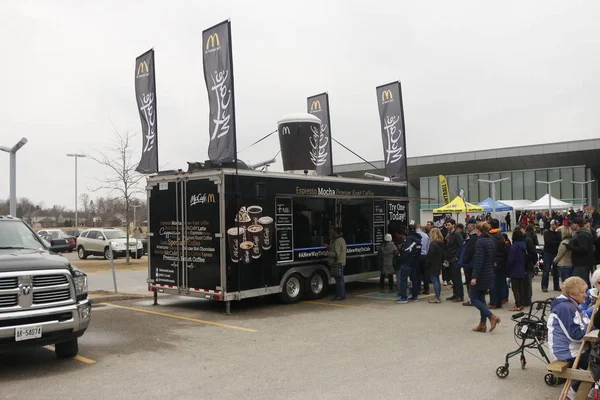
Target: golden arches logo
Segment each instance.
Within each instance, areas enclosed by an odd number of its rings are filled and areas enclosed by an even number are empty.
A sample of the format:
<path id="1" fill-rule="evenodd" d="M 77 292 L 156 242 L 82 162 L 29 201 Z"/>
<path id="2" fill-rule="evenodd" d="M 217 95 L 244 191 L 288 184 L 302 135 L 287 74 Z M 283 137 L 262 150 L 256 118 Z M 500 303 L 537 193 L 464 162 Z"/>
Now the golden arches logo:
<path id="1" fill-rule="evenodd" d="M 393 95 L 390 89 L 383 91 L 381 97 L 381 101 L 384 102 L 389 100 L 393 100 Z"/>
<path id="2" fill-rule="evenodd" d="M 208 50 L 209 48 L 213 48 L 216 46 L 220 46 L 220 41 L 219 37 L 217 33 L 210 34 L 206 42 L 205 49 Z"/>
<path id="3" fill-rule="evenodd" d="M 147 61 L 143 61 L 138 64 L 136 76 L 139 76 L 145 73 L 149 73 L 149 67 Z"/>
<path id="4" fill-rule="evenodd" d="M 316 101 L 312 101 L 310 108 L 310 111 L 318 111 L 322 110 L 321 104 L 319 100 L 314 100 Z"/>
<path id="5" fill-rule="evenodd" d="M 215 203 L 215 195 L 213 193 L 209 193 L 207 197 L 207 202 L 211 203 Z"/>

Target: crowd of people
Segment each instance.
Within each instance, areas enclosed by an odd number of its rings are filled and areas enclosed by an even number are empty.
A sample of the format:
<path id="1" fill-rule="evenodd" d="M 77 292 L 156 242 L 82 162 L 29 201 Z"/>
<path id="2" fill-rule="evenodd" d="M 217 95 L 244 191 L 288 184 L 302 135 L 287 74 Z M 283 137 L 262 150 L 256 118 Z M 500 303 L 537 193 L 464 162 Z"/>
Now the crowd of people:
<path id="1" fill-rule="evenodd" d="M 521 311 L 532 303 L 534 269 L 538 262 L 538 238 L 533 224 L 520 224 L 509 235 L 500 231 L 500 222 L 496 219 L 478 220 L 470 216 L 465 225 L 458 223 L 453 219 L 447 219 L 442 229 L 434 226 L 430 220 L 423 228 L 418 224 L 410 225 L 406 232 L 399 232 L 395 238 L 387 234 L 379 252 L 379 263 L 381 270 L 381 291 L 385 289 L 386 279 L 390 291 L 394 290 L 393 275 L 397 276 L 399 297 L 395 302 L 402 304 L 419 301 L 418 294 L 429 294 L 432 289 L 434 294 L 428 303 L 437 304 L 442 302 L 441 285 L 452 285 L 452 295 L 445 300 L 468 306 L 475 306 L 480 312 L 480 321 L 473 331 L 482 332 L 492 331 L 501 320 L 492 311 L 504 307 L 509 301 L 509 285 L 512 290 L 514 302 L 509 311 Z M 571 277 L 579 277 L 590 287 L 590 276 L 600 262 L 600 230 L 593 230 L 593 220 L 575 214 L 566 226 L 558 220 L 550 220 L 543 234 L 543 268 L 541 286 L 542 292 L 548 292 L 551 274 L 553 291 L 561 291 L 561 284 Z"/>

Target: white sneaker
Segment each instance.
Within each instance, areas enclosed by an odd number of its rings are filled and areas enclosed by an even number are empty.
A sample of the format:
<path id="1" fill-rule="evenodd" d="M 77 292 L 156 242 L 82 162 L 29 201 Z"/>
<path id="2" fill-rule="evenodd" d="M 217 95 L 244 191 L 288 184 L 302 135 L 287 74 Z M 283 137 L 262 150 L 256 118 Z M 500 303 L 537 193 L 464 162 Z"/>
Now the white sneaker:
<path id="1" fill-rule="evenodd" d="M 570 387 L 569 388 L 566 398 L 568 400 L 574 400 L 576 395 L 576 392 L 572 389 L 574 388 Z"/>

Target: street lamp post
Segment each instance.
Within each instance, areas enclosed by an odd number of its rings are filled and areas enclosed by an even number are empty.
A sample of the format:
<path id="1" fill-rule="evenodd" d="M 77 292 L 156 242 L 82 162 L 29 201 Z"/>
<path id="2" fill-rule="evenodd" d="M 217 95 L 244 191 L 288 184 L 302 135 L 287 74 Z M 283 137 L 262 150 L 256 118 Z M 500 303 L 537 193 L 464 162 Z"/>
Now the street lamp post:
<path id="1" fill-rule="evenodd" d="M 582 199 L 582 205 L 581 207 L 583 212 L 584 208 L 585 202 L 585 186 L 583 185 L 589 184 L 595 182 L 595 180 L 589 180 L 587 181 L 581 182 L 575 181 L 571 181 L 572 184 L 579 184 L 581 185 Z"/>
<path id="2" fill-rule="evenodd" d="M 549 181 L 551 182 L 545 181 L 536 180 L 537 183 L 547 184 L 548 185 L 549 207 L 550 218 L 552 218 L 552 209 L 551 198 L 552 200 L 551 191 L 551 185 L 555 183 L 562 182 L 562 179 L 557 179 L 559 180 Z"/>
<path id="3" fill-rule="evenodd" d="M 12 147 L 0 146 L 0 150 L 10 153 L 10 202 L 9 211 L 10 215 L 16 217 L 17 204 L 16 191 L 16 152 L 21 148 L 27 143 L 27 139 L 24 136 L 19 142 Z"/>
<path id="4" fill-rule="evenodd" d="M 492 196 L 493 203 L 492 206 L 492 212 L 496 213 L 496 195 L 495 184 L 504 181 L 509 180 L 511 179 L 507 177 L 500 179 L 496 180 L 492 180 L 478 179 L 479 182 L 483 182 L 491 184 Z"/>
<path id="5" fill-rule="evenodd" d="M 79 229 L 78 220 L 78 198 L 77 179 L 77 162 L 78 158 L 84 158 L 87 156 L 84 154 L 72 153 L 68 153 L 67 156 L 70 157 L 74 157 L 75 161 L 75 229 Z"/>

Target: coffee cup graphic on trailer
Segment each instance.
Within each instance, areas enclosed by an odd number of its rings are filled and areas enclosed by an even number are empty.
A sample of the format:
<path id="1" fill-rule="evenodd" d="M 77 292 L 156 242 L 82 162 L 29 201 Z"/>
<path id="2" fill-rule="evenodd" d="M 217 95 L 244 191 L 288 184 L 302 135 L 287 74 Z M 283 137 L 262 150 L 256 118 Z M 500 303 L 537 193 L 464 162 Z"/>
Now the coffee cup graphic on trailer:
<path id="1" fill-rule="evenodd" d="M 240 246 L 243 241 L 243 237 L 246 230 L 242 227 L 234 227 L 227 230 L 228 238 L 228 242 L 231 255 L 231 260 L 234 262 L 238 262 L 240 259 Z"/>
<path id="2" fill-rule="evenodd" d="M 262 242 L 262 250 L 269 250 L 271 247 L 273 223 L 273 218 L 269 216 L 264 216 L 258 219 L 258 223 L 263 227 L 262 237 L 263 235 Z"/>
<path id="3" fill-rule="evenodd" d="M 247 236 L 249 241 L 253 242 L 252 255 L 252 259 L 257 259 L 261 257 L 262 252 L 262 248 L 263 234 L 264 228 L 260 225 L 250 225 L 247 230 Z"/>
<path id="4" fill-rule="evenodd" d="M 258 224 L 258 219 L 263 216 L 262 215 L 262 211 L 263 211 L 262 207 L 256 205 L 250 206 L 247 209 L 248 215 L 250 216 L 251 220 L 254 225 Z"/>
<path id="5" fill-rule="evenodd" d="M 241 262 L 245 264 L 249 264 L 251 262 L 252 258 L 252 250 L 255 244 L 251 241 L 245 241 L 241 243 L 240 248 L 240 256 Z"/>

